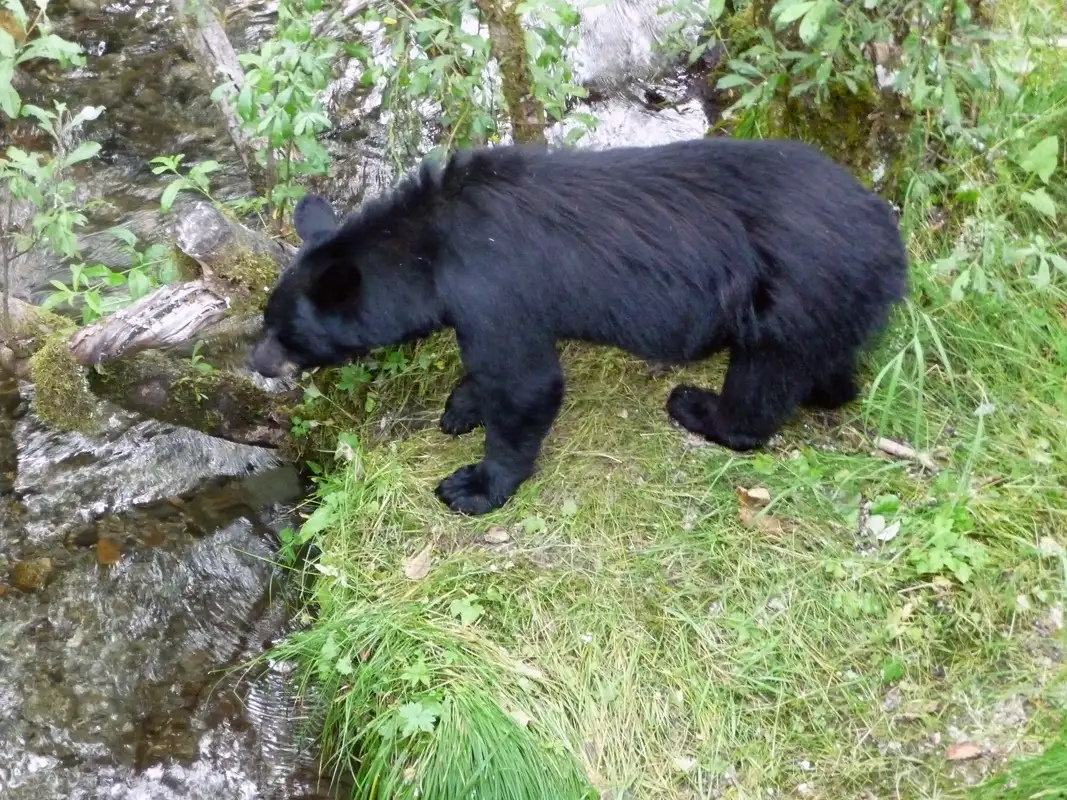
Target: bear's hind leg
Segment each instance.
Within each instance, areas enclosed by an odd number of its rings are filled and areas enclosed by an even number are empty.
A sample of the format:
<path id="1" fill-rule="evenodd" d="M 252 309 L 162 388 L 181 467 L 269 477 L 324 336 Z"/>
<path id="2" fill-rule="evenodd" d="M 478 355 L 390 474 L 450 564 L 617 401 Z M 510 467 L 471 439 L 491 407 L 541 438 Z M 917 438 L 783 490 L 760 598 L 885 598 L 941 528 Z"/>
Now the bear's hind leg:
<path id="1" fill-rule="evenodd" d="M 859 391 L 853 376 L 854 370 L 854 359 L 850 357 L 839 362 L 836 366 L 816 375 L 812 389 L 802 403 L 806 407 L 828 410 L 834 410 L 849 403 L 858 397 Z"/>
<path id="2" fill-rule="evenodd" d="M 452 436 L 459 436 L 470 432 L 484 424 L 483 414 L 475 383 L 470 375 L 465 375 L 455 386 L 446 401 L 444 411 L 439 422 L 440 427 L 443 432 Z"/>
<path id="3" fill-rule="evenodd" d="M 496 364 L 488 365 L 483 372 L 475 365 L 471 374 L 476 383 L 486 426 L 485 455 L 481 462 L 463 467 L 444 479 L 436 489 L 437 496 L 455 512 L 478 516 L 503 505 L 533 472 L 541 446 L 555 419 L 563 399 L 563 375 L 553 346 L 546 352 L 512 362 L 521 365 L 521 372 L 515 371 L 511 364 L 502 369 Z"/>
<path id="4" fill-rule="evenodd" d="M 668 414 L 683 427 L 711 441 L 736 451 L 746 451 L 762 447 L 791 416 L 800 400 L 808 395 L 811 389 L 811 374 L 796 355 L 774 348 L 763 347 L 756 349 L 732 349 L 722 394 L 683 384 L 673 389 L 667 403 Z"/>

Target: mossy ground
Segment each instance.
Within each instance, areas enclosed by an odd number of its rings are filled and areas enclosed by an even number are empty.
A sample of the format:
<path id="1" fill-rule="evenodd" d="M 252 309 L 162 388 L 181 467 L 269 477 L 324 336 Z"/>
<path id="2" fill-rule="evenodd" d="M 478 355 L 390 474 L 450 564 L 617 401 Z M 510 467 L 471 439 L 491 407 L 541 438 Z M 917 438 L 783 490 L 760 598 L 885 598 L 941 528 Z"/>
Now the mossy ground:
<path id="1" fill-rule="evenodd" d="M 319 419 L 325 471 L 315 512 L 300 535 L 318 546 L 307 629 L 283 642 L 276 654 L 296 659 L 310 699 L 322 698 L 321 730 L 331 766 L 355 777 L 354 797 L 578 798 L 591 787 L 612 798 L 954 797 L 1023 756 L 1046 755 L 1014 764 L 1010 784 L 1053 794 L 1064 769 L 1060 738 L 1067 702 L 1063 613 L 1067 581 L 1067 293 L 1062 274 L 1043 281 L 1036 257 L 1012 258 L 999 245 L 1043 238 L 1062 249 L 1062 232 L 1020 197 L 1039 187 L 1019 159 L 1048 136 L 1058 136 L 1056 177 L 1041 188 L 1065 210 L 1062 151 L 1067 82 L 1062 52 L 1040 52 L 1020 98 L 986 103 L 980 113 L 1006 145 L 992 156 L 958 147 L 946 173 L 955 209 L 946 225 L 934 192 L 909 191 L 903 218 L 914 263 L 912 298 L 863 366 L 863 399 L 835 414 L 800 413 L 765 452 L 741 456 L 695 440 L 669 424 L 662 403 L 679 380 L 719 386 L 724 360 L 666 374 L 613 350 L 572 345 L 564 349 L 568 396 L 535 475 L 506 507 L 478 520 L 451 515 L 432 494 L 438 480 L 481 455 L 482 433 L 452 440 L 435 425 L 458 367 L 447 335 L 409 351 L 409 366 L 388 377 L 308 396 L 303 425 Z M 891 458 L 874 446 L 879 435 L 913 446 L 917 459 Z M 960 290 L 962 269 L 985 269 L 986 291 Z M 959 260 L 963 245 L 996 257 Z"/>

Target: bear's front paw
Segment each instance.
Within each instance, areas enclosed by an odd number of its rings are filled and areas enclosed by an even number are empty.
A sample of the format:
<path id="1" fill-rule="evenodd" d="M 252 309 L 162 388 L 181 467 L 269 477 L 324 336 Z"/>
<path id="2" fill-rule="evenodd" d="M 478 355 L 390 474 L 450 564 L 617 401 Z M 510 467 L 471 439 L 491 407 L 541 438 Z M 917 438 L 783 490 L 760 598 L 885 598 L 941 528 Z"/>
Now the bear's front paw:
<path id="1" fill-rule="evenodd" d="M 436 496 L 454 511 L 458 513 L 475 516 L 484 514 L 502 505 L 508 497 L 494 497 L 490 492 L 489 482 L 484 468 L 479 464 L 464 466 L 443 480 L 436 489 Z"/>
<path id="2" fill-rule="evenodd" d="M 720 397 L 713 392 L 682 384 L 675 387 L 668 398 L 666 409 L 670 417 L 686 430 L 709 439 L 715 442 L 715 418 Z"/>
<path id="3" fill-rule="evenodd" d="M 459 436 L 471 432 L 484 423 L 481 418 L 480 408 L 449 402 L 439 420 L 440 429 L 446 434 L 452 436 Z"/>

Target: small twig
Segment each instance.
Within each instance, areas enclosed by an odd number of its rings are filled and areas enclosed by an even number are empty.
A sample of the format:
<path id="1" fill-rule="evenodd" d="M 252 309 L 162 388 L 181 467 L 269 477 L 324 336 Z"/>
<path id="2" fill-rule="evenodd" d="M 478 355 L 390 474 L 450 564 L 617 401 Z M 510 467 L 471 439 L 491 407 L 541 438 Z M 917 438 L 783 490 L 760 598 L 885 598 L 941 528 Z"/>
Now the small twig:
<path id="1" fill-rule="evenodd" d="M 875 445 L 876 449 L 898 459 L 913 461 L 932 473 L 940 472 L 940 468 L 930 455 L 916 450 L 907 445 L 883 437 L 876 440 Z"/>

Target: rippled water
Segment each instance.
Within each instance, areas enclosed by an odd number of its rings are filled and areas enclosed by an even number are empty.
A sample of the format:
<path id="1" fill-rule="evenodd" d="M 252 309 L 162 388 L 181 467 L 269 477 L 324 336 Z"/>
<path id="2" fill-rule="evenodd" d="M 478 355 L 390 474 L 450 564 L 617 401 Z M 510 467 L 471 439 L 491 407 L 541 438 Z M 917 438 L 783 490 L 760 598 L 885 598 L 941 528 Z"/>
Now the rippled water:
<path id="1" fill-rule="evenodd" d="M 299 737 L 300 723 L 283 664 L 251 673 L 236 669 L 289 630 L 284 576 L 271 563 L 280 528 L 292 523 L 290 508 L 305 492 L 296 471 L 267 451 L 228 443 L 109 408 L 105 433 L 93 438 L 48 429 L 32 412 L 33 387 L 0 382 L 0 793 L 5 800 L 60 798 L 325 798 L 318 780 L 316 753 Z M 151 173 L 150 158 L 163 153 L 185 152 L 190 160 L 213 158 L 227 165 L 215 178 L 216 197 L 245 195 L 248 188 L 223 127 L 177 41 L 170 9 L 162 0 L 72 0 L 56 12 L 62 34 L 81 41 L 90 54 L 86 67 L 59 80 L 44 73 L 32 76 L 25 90 L 38 100 L 63 96 L 71 105 L 103 104 L 108 110 L 89 133 L 104 144 L 100 163 L 77 177 L 83 200 L 97 200 L 87 234 L 121 223 L 149 242 L 163 240 L 167 221 L 157 212 L 162 180 Z M 590 9 L 578 58 L 580 75 L 600 97 L 587 108 L 602 120 L 583 145 L 649 144 L 703 135 L 706 123 L 702 102 L 688 81 L 668 71 L 651 47 L 669 23 L 648 0 L 625 0 Z M 372 96 L 359 95 L 342 79 L 330 96 L 342 131 L 361 127 L 364 135 L 331 140 L 337 167 L 324 189 L 344 206 L 387 186 L 396 175 L 382 159 L 382 135 Z M 65 266 L 35 253 L 16 265 L 15 295 L 40 299 L 50 278 L 65 278 Z M 240 50 L 270 29 L 273 10 L 268 2 L 229 7 L 230 34 Z M 118 267 L 125 258 L 108 236 L 88 236 L 86 256 Z"/>

